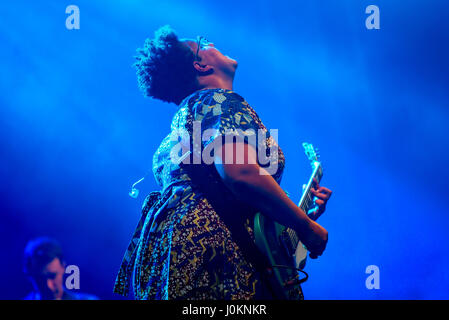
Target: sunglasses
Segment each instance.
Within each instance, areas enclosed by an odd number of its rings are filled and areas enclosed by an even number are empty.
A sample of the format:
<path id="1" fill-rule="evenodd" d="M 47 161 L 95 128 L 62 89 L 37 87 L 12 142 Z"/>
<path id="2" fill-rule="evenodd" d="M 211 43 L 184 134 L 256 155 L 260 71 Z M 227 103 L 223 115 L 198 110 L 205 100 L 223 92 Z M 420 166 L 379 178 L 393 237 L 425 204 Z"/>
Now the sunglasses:
<path id="1" fill-rule="evenodd" d="M 200 60 L 198 54 L 199 54 L 199 50 L 203 48 L 205 46 L 210 43 L 207 39 L 201 36 L 197 36 L 197 49 L 195 57 L 195 61 L 199 61 Z"/>

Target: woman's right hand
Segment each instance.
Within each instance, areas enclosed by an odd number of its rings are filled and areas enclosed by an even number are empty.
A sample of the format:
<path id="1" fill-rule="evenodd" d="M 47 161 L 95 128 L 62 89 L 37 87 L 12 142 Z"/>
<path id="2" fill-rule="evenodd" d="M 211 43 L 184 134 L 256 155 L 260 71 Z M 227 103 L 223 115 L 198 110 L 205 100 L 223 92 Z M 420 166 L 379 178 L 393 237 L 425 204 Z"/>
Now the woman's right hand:
<path id="1" fill-rule="evenodd" d="M 306 247 L 310 254 L 310 258 L 315 259 L 323 253 L 326 247 L 328 240 L 328 234 L 327 230 L 313 220 L 310 220 L 309 233 L 308 231 L 303 240 L 302 238 L 301 240 Z"/>
<path id="2" fill-rule="evenodd" d="M 312 219 L 288 197 L 271 175 L 258 165 L 257 159 L 257 153 L 255 149 L 252 145 L 242 142 L 227 142 L 215 155 L 215 166 L 218 173 L 224 182 L 238 199 L 256 209 L 266 215 L 273 220 L 298 232 L 300 239 L 306 247 L 310 253 L 310 258 L 316 258 L 323 253 L 327 243 L 328 236 L 327 231 Z M 243 164 L 237 161 L 236 155 L 243 150 Z M 227 161 L 226 154 L 230 155 L 235 158 L 231 161 Z"/>

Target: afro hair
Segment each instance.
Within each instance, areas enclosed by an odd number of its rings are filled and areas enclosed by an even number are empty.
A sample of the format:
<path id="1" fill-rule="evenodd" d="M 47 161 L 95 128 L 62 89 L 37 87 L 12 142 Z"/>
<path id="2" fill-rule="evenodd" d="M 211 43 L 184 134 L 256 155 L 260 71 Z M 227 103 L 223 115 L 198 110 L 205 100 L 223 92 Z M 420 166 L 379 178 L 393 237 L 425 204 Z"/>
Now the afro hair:
<path id="1" fill-rule="evenodd" d="M 198 85 L 195 68 L 193 67 L 193 63 L 195 56 L 191 49 L 179 40 L 174 30 L 168 24 L 156 30 L 154 39 L 146 39 L 143 48 L 137 49 L 138 55 L 136 56 L 137 62 L 133 65 L 136 67 L 136 71 L 139 87 L 143 92 L 145 96 L 152 97 L 167 102 L 173 102 L 179 106 L 183 99 L 198 89 Z"/>

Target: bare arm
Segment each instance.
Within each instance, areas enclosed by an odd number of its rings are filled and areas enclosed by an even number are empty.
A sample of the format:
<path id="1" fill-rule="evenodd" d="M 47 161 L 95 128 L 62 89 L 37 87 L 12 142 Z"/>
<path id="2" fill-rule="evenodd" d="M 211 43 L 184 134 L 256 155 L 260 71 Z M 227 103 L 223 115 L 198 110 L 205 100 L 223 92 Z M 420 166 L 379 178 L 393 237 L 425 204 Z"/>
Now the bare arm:
<path id="1" fill-rule="evenodd" d="M 257 154 L 255 148 L 243 142 L 226 143 L 216 157 L 215 166 L 223 181 L 238 199 L 261 211 L 264 214 L 284 225 L 297 231 L 300 237 L 300 239 L 311 253 L 311 257 L 315 258 L 323 252 L 326 246 L 328 235 L 326 230 L 317 223 L 308 217 L 306 213 L 292 202 L 271 175 L 261 173 L 264 169 L 257 164 Z M 236 164 L 236 150 L 244 150 L 244 164 Z M 229 148 L 233 148 L 234 159 L 226 159 L 226 150 L 230 151 Z"/>

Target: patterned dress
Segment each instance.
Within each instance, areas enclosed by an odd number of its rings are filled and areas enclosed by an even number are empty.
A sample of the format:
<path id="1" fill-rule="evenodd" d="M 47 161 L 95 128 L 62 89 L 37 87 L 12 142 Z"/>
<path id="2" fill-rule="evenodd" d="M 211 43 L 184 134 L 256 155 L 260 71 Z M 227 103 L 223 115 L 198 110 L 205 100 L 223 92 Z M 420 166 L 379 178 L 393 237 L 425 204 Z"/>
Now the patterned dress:
<path id="1" fill-rule="evenodd" d="M 161 187 L 162 192 L 153 192 L 148 195 L 143 204 L 142 215 L 131 242 L 125 254 L 114 288 L 115 293 L 127 295 L 132 282 L 135 299 L 165 300 L 170 299 L 255 299 L 267 297 L 261 278 L 234 240 L 229 229 L 204 194 L 197 188 L 183 165 L 174 161 L 172 152 L 180 140 L 172 138 L 174 133 L 186 132 L 192 136 L 194 123 L 200 124 L 202 137 L 209 129 L 208 138 L 201 142 L 202 150 L 214 142 L 219 135 L 224 135 L 239 129 L 245 132 L 261 129 L 266 135 L 263 140 L 267 147 L 278 147 L 255 112 L 241 96 L 232 91 L 223 89 L 206 89 L 195 92 L 184 100 L 173 119 L 171 126 L 171 133 L 162 142 L 153 158 L 153 171 L 156 180 Z M 277 171 L 272 175 L 279 184 L 285 161 L 282 152 L 279 147 L 275 155 L 269 161 L 277 161 Z M 245 218 L 249 241 L 254 241 L 251 226 L 251 212 Z M 223 190 L 223 197 L 233 197 L 228 190 Z M 220 179 L 213 169 L 215 174 L 204 179 Z M 202 164 L 210 169 L 214 166 Z"/>

